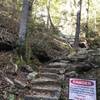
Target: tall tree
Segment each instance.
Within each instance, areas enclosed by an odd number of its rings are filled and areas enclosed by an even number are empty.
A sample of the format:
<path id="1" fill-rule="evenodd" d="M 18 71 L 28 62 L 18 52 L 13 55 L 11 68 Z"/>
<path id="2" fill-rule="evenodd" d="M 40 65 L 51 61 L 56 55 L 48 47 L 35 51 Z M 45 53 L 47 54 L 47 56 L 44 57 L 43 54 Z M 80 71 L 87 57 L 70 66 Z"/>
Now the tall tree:
<path id="1" fill-rule="evenodd" d="M 26 50 L 25 54 L 26 62 L 28 63 L 30 61 L 31 55 L 31 45 L 30 36 L 31 32 L 29 27 L 28 26 L 30 26 L 30 24 L 32 20 L 32 6 L 35 1 L 36 0 L 30 0 L 29 3 L 29 9 L 28 22 L 29 25 L 27 26 L 28 27 L 26 36 L 25 48 L 26 46 L 25 50 Z"/>
<path id="2" fill-rule="evenodd" d="M 47 30 L 49 28 L 53 30 L 54 31 L 55 31 L 55 27 L 52 21 L 50 13 L 50 8 L 51 6 L 50 5 L 52 0 L 48 0 L 47 9 L 47 14 L 48 12 L 47 19 Z"/>
<path id="3" fill-rule="evenodd" d="M 87 22 L 86 26 L 87 30 L 86 28 L 86 34 L 88 34 L 89 26 L 88 22 L 89 24 L 89 8 L 90 4 L 89 1 L 91 0 L 87 0 Z"/>
<path id="4" fill-rule="evenodd" d="M 50 21 L 49 23 L 50 19 L 50 6 L 51 0 L 48 0 L 47 3 L 47 29 L 49 29 L 50 25 Z"/>
<path id="5" fill-rule="evenodd" d="M 19 33 L 19 45 L 22 46 L 24 45 L 26 32 L 27 23 L 28 19 L 29 11 L 29 0 L 23 0 L 23 5 L 21 18 L 20 22 Z"/>
<path id="6" fill-rule="evenodd" d="M 93 0 L 94 4 L 94 30 L 96 33 L 96 22 L 97 24 L 96 19 L 96 0 Z"/>
<path id="7" fill-rule="evenodd" d="M 23 56 L 23 58 L 26 62 L 29 61 L 30 57 L 30 43 L 29 40 L 30 42 L 29 38 L 29 34 L 30 32 L 28 30 L 28 23 L 30 23 L 30 21 L 32 17 L 31 18 L 32 13 L 32 9 L 33 1 L 35 0 L 23 0 L 22 14 L 20 22 L 19 33 L 19 54 L 22 59 Z"/>
<path id="8" fill-rule="evenodd" d="M 82 0 L 80 0 L 78 5 L 77 18 L 76 27 L 76 31 L 74 43 L 74 46 L 77 47 L 79 46 L 79 40 L 80 30 L 80 26 L 81 16 L 82 4 Z"/>

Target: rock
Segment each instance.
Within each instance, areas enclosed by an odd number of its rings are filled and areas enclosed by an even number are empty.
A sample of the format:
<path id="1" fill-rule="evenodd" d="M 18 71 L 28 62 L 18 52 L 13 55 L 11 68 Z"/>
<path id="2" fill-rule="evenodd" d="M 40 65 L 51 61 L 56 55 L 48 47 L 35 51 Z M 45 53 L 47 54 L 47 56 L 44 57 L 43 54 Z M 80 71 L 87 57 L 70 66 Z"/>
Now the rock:
<path id="1" fill-rule="evenodd" d="M 88 57 L 87 55 L 74 55 L 74 56 L 68 59 L 68 60 L 70 63 L 81 62 L 85 61 L 89 58 Z"/>
<path id="2" fill-rule="evenodd" d="M 9 32 L 8 31 L 6 28 L 0 27 L 0 51 L 5 50 L 5 51 L 9 51 L 15 48 L 16 47 L 17 35 L 14 34 Z"/>
<path id="3" fill-rule="evenodd" d="M 47 78 L 52 79 L 59 80 L 59 75 L 55 73 L 51 73 L 45 72 L 46 73 L 41 73 L 40 72 L 39 77 L 43 78 Z"/>
<path id="4" fill-rule="evenodd" d="M 16 79 L 14 79 L 14 81 L 15 85 L 19 88 L 24 88 L 28 85 Z"/>
<path id="5" fill-rule="evenodd" d="M 14 82 L 10 79 L 8 77 L 4 77 L 5 81 L 14 86 Z"/>
<path id="6" fill-rule="evenodd" d="M 99 68 L 99 67 L 100 66 L 95 64 L 91 62 L 88 64 L 92 65 L 90 66 L 94 68 L 94 69 Z"/>
<path id="7" fill-rule="evenodd" d="M 88 58 L 88 56 L 86 55 L 75 55 L 77 56 L 72 56 L 74 57 L 70 59 L 70 63 L 73 59 L 73 62 L 82 62 L 87 60 Z"/>
<path id="8" fill-rule="evenodd" d="M 78 52 L 73 55 L 69 57 L 68 55 L 68 60 L 71 62 L 82 62 L 88 59 L 88 54 L 87 56 L 88 53 L 86 49 L 79 49 L 79 51 L 76 51 Z"/>
<path id="9" fill-rule="evenodd" d="M 87 50 L 88 52 L 88 54 L 94 53 L 94 50 L 92 49 Z"/>
<path id="10" fill-rule="evenodd" d="M 67 60 L 60 60 L 61 63 L 66 63 L 66 64 L 70 62 Z"/>
<path id="11" fill-rule="evenodd" d="M 59 80 L 64 80 L 65 76 L 64 73 L 63 75 L 59 75 Z"/>
<path id="12" fill-rule="evenodd" d="M 17 64 L 15 64 L 9 63 L 8 65 L 7 63 L 6 72 L 9 73 L 13 74 L 17 72 L 18 68 Z"/>
<path id="13" fill-rule="evenodd" d="M 32 70 L 31 66 L 27 65 L 23 65 L 23 67 L 22 65 L 20 70 L 23 72 L 25 72 L 29 73 L 33 72 L 33 68 Z"/>
<path id="14" fill-rule="evenodd" d="M 70 59 L 76 54 L 75 50 L 74 52 L 70 53 L 67 57 Z"/>
<path id="15" fill-rule="evenodd" d="M 77 61 L 78 60 L 74 57 L 70 57 L 72 58 L 68 58 L 68 61 L 71 63 L 73 63 Z"/>
<path id="16" fill-rule="evenodd" d="M 40 95 L 36 96 L 38 95 L 33 95 L 35 96 L 25 96 L 24 100 L 58 100 L 58 98 L 57 97 L 53 97 Z"/>
<path id="17" fill-rule="evenodd" d="M 100 53 L 100 48 L 98 48 L 97 49 Z"/>
<path id="18" fill-rule="evenodd" d="M 68 65 L 66 63 L 56 62 L 52 63 L 50 63 L 49 66 L 59 66 L 66 67 Z"/>
<path id="19" fill-rule="evenodd" d="M 43 68 L 43 67 L 39 69 L 40 74 L 41 73 L 46 73 L 44 72 L 49 73 L 62 74 L 66 71 L 65 70 L 64 68 Z"/>
<path id="20" fill-rule="evenodd" d="M 65 69 L 61 69 L 63 70 L 59 70 L 59 74 L 64 74 L 65 73 Z"/>
<path id="21" fill-rule="evenodd" d="M 75 68 L 75 70 L 76 72 L 81 74 L 82 73 L 87 72 L 93 68 L 94 67 L 87 63 L 82 62 L 84 63 L 77 64 Z"/>
<path id="22" fill-rule="evenodd" d="M 36 72 L 31 72 L 33 73 L 29 73 L 27 76 L 27 79 L 30 80 L 34 80 L 35 79 L 37 74 L 39 73 Z"/>
<path id="23" fill-rule="evenodd" d="M 82 55 L 78 57 L 77 58 L 77 62 L 82 62 L 87 60 L 88 58 L 88 56 L 86 55 Z"/>
<path id="24" fill-rule="evenodd" d="M 72 72 L 65 73 L 65 77 L 78 77 L 78 73 L 77 75 L 76 71 L 70 71 Z"/>
<path id="25" fill-rule="evenodd" d="M 82 48 L 81 47 L 77 53 L 79 55 L 89 54 L 88 53 L 88 51 L 85 47 L 84 49 Z"/>
<path id="26" fill-rule="evenodd" d="M 98 48 L 95 50 L 89 51 L 88 60 L 89 61 L 92 63 L 96 65 L 100 65 L 100 49 Z"/>

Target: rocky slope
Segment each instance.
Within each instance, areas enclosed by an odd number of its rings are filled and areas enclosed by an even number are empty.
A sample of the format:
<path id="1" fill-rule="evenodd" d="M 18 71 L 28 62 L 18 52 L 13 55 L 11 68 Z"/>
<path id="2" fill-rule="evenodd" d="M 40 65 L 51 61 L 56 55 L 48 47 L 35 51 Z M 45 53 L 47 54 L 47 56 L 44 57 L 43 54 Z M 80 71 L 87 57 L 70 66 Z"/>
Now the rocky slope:
<path id="1" fill-rule="evenodd" d="M 100 94 L 99 96 L 100 88 L 100 73 L 99 60 L 99 56 L 100 50 L 99 48 L 96 50 L 91 50 L 81 49 L 76 53 L 71 54 L 63 58 L 53 60 L 50 62 L 46 64 L 42 65 L 38 67 L 37 71 L 34 71 L 29 65 L 25 65 L 18 69 L 17 72 L 13 70 L 11 71 L 12 68 L 17 68 L 15 67 L 11 63 L 5 67 L 9 69 L 4 70 L 0 70 L 0 74 L 1 78 L 0 83 L 0 97 L 4 99 L 4 98 L 6 99 L 7 98 L 6 94 L 9 94 L 8 97 L 11 96 L 15 96 L 16 100 L 19 98 L 23 98 L 26 100 L 64 100 L 68 99 L 68 82 L 69 78 L 74 78 L 91 79 L 95 79 L 97 82 L 97 94 L 98 100 L 100 99 Z M 13 67 L 10 66 L 12 65 Z"/>

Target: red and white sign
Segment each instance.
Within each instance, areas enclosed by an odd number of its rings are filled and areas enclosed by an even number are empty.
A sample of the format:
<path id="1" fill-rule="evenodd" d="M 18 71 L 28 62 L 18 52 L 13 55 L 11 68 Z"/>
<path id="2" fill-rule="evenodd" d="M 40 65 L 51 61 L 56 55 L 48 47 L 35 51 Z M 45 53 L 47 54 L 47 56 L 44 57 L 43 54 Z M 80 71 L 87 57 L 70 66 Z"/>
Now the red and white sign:
<path id="1" fill-rule="evenodd" d="M 94 80 L 86 80 L 82 79 L 70 78 L 69 83 L 69 100 L 96 100 L 96 81 Z"/>

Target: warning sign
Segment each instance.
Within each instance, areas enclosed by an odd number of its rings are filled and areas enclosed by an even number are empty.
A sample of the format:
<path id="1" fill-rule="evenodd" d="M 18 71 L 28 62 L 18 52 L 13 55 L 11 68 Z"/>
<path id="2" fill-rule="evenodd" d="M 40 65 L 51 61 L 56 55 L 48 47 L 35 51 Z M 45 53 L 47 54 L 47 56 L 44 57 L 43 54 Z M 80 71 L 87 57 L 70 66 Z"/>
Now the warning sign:
<path id="1" fill-rule="evenodd" d="M 69 83 L 69 100 L 96 100 L 96 81 L 94 80 L 86 80 L 82 79 L 70 78 Z"/>

